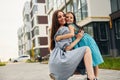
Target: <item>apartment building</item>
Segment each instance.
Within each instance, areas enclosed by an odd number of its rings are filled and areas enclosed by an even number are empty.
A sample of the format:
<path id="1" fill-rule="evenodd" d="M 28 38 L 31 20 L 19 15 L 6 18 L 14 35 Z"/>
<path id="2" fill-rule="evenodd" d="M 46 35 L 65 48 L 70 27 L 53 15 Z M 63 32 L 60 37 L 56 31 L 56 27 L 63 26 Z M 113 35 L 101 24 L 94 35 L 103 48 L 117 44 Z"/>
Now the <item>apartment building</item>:
<path id="1" fill-rule="evenodd" d="M 18 29 L 18 44 L 19 52 L 18 50 L 19 56 L 24 55 L 29 55 L 30 54 L 31 46 L 31 39 L 30 35 L 31 29 L 30 16 L 30 6 L 29 2 L 27 2 L 24 4 L 23 15 L 23 26 L 22 27 Z"/>
<path id="2" fill-rule="evenodd" d="M 46 12 L 46 5 L 45 0 L 32 0 L 29 2 L 27 1 L 24 6 L 23 13 L 23 20 L 24 24 L 23 25 L 18 31 L 18 37 L 19 55 L 25 55 L 29 54 L 30 56 L 32 53 L 32 49 L 34 52 L 34 57 L 36 57 L 38 55 L 42 56 L 42 57 L 47 55 L 48 53 L 49 55 L 48 44 L 48 18 Z"/>
<path id="3" fill-rule="evenodd" d="M 120 54 L 120 35 L 119 20 L 119 16 L 115 16 L 119 14 L 120 6 L 119 0 L 46 0 L 47 6 L 47 10 L 49 25 L 49 30 L 50 30 L 52 15 L 55 10 L 59 9 L 65 12 L 69 12 L 70 11 L 74 12 L 75 15 L 77 19 L 77 24 L 83 27 L 84 27 L 85 32 L 89 33 L 95 40 L 97 43 L 100 49 L 102 55 L 115 56 L 119 56 Z M 115 29 L 112 27 L 116 26 L 116 28 Z M 114 11 L 115 12 L 118 11 L 115 15 Z M 113 21 L 113 25 L 111 25 L 112 23 Z M 112 8 L 112 13 L 111 11 Z M 116 35 L 117 32 L 117 37 Z"/>
<path id="4" fill-rule="evenodd" d="M 48 43 L 48 19 L 46 11 L 46 5 L 45 0 L 31 0 L 30 3 L 30 10 L 31 24 L 31 29 L 32 37 L 31 35 L 32 39 L 31 37 L 32 44 L 35 54 L 35 55 L 39 55 L 42 56 L 42 57 L 47 55 L 48 54 L 49 54 L 48 46 L 49 48 Z"/>

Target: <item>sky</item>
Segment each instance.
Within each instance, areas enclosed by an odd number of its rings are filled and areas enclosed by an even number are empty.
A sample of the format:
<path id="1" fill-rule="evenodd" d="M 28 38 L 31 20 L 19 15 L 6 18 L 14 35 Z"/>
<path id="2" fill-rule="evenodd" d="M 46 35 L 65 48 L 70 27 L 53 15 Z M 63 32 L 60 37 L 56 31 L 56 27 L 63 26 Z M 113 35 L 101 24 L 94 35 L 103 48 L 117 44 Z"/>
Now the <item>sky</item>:
<path id="1" fill-rule="evenodd" d="M 23 22 L 23 15 L 22 15 L 24 4 L 27 1 L 31 1 L 29 0 L 0 0 L 0 57 L 1 61 L 6 61 L 10 58 L 13 58 L 18 57 L 18 42 L 17 31 L 21 26 L 22 28 Z"/>

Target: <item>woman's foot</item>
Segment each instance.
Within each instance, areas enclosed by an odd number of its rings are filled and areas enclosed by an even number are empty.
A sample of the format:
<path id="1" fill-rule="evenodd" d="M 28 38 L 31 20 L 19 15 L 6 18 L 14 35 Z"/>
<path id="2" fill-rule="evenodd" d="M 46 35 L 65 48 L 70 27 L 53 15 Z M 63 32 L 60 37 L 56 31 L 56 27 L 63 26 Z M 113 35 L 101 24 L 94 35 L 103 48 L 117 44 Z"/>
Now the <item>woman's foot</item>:
<path id="1" fill-rule="evenodd" d="M 55 78 L 53 74 L 54 73 L 50 73 L 49 75 L 51 79 L 55 80 Z"/>

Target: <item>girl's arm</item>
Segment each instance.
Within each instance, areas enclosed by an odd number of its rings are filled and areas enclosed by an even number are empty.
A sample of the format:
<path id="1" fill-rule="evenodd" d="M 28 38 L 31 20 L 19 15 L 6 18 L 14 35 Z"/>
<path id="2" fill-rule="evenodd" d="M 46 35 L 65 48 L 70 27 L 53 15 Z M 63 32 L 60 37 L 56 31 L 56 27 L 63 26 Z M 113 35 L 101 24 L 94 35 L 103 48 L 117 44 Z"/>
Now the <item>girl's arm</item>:
<path id="1" fill-rule="evenodd" d="M 80 32 L 79 32 L 76 37 L 76 38 L 70 45 L 65 48 L 66 51 L 70 51 L 69 50 L 73 49 L 73 48 L 80 40 L 83 36 L 84 33 Z"/>
<path id="2" fill-rule="evenodd" d="M 58 41 L 64 39 L 70 38 L 74 36 L 75 35 L 74 32 L 74 27 L 71 25 L 68 26 L 68 27 L 70 31 L 70 33 L 62 35 L 60 35 L 56 37 L 56 41 Z"/>

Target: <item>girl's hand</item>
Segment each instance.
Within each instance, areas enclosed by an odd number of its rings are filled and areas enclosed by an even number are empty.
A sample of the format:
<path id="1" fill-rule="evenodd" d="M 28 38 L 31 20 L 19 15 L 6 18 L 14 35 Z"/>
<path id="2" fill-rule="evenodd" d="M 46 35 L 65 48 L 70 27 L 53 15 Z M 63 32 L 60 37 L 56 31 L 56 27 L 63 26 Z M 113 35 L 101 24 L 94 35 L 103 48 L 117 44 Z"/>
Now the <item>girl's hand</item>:
<path id="1" fill-rule="evenodd" d="M 76 39 L 81 39 L 83 37 L 84 31 L 83 30 L 76 35 Z"/>

